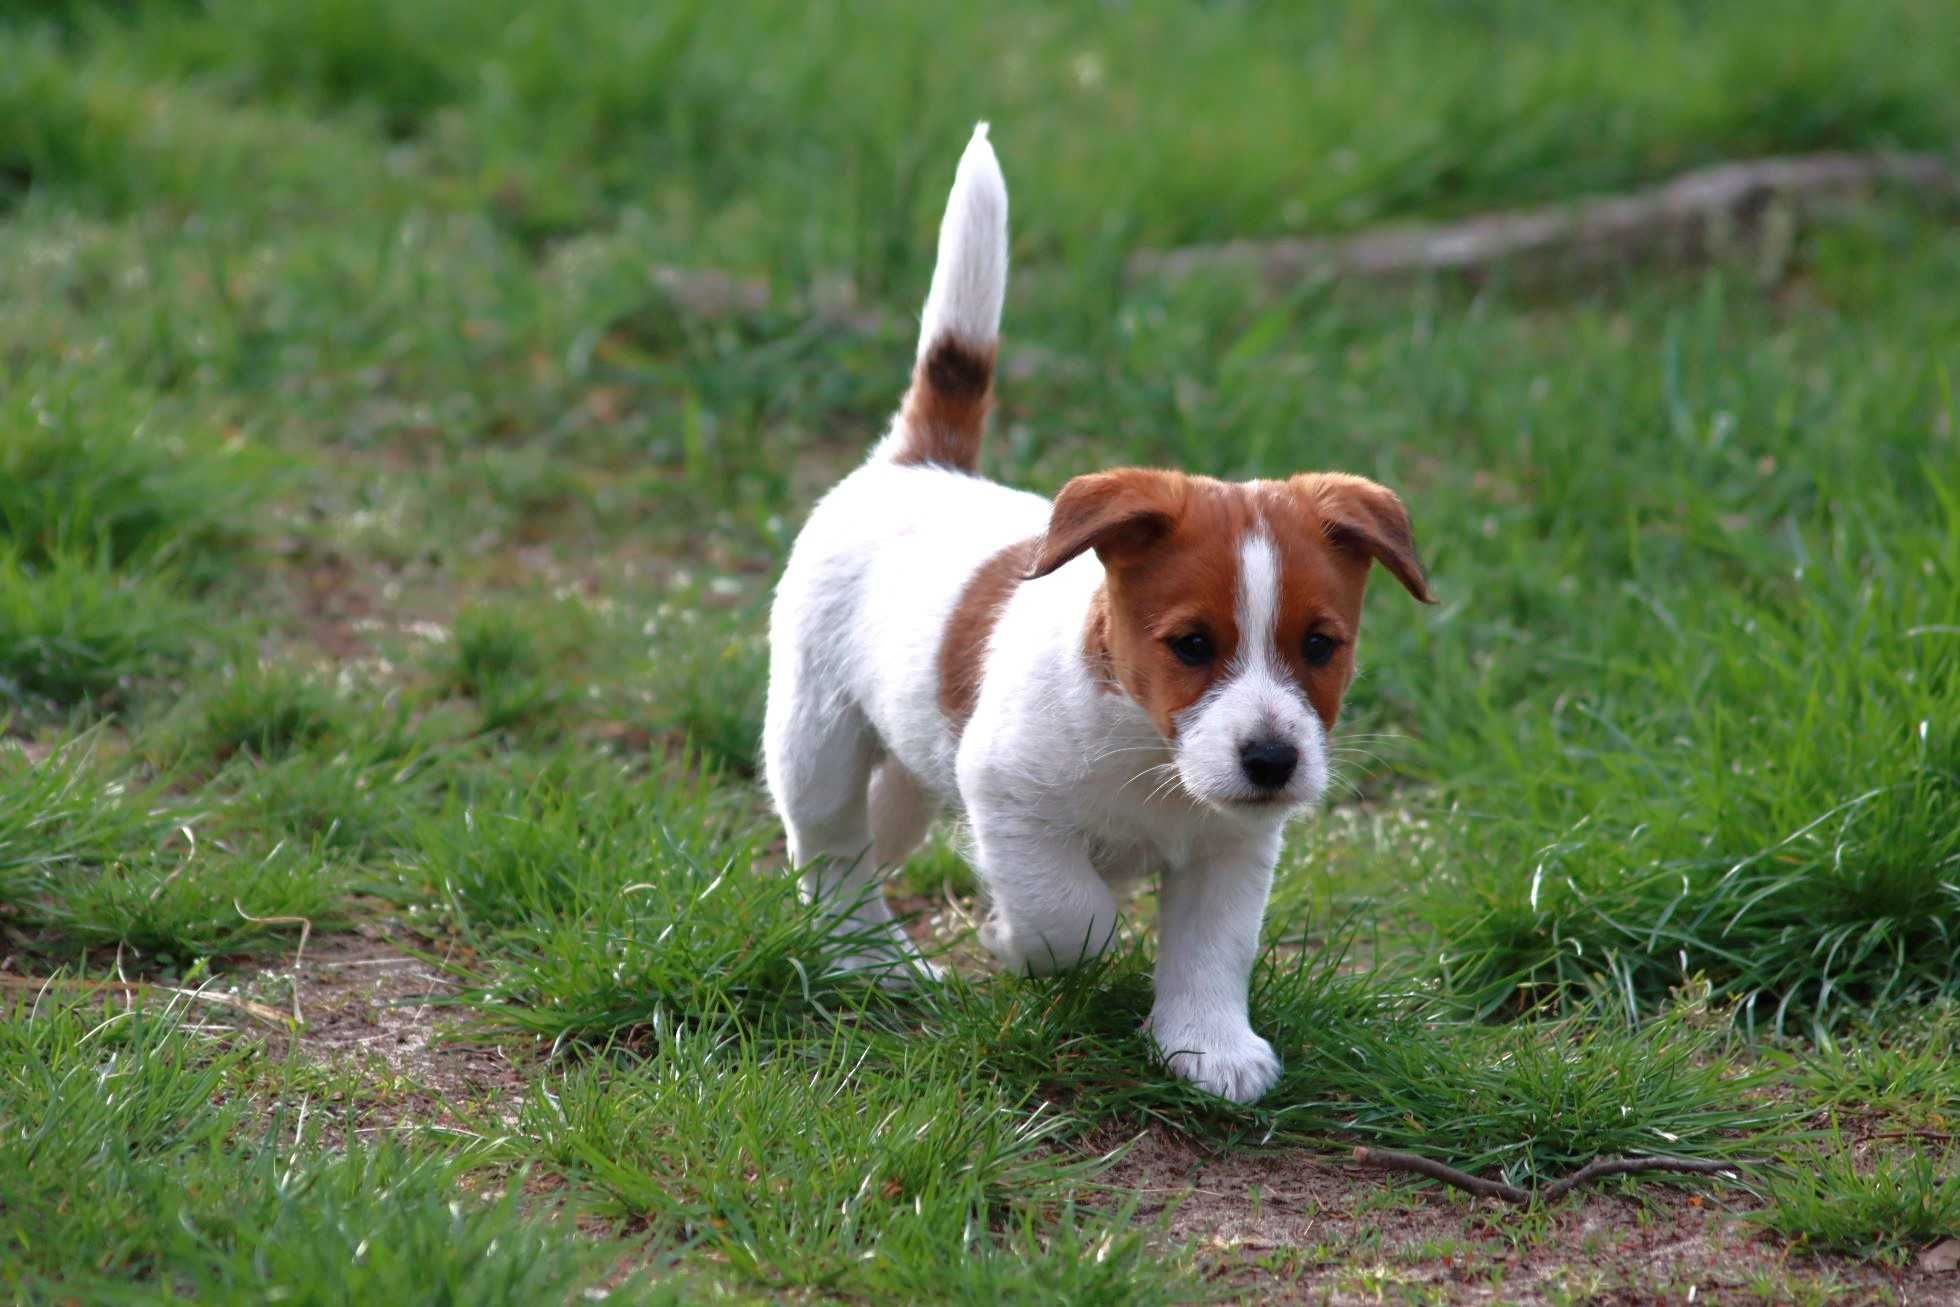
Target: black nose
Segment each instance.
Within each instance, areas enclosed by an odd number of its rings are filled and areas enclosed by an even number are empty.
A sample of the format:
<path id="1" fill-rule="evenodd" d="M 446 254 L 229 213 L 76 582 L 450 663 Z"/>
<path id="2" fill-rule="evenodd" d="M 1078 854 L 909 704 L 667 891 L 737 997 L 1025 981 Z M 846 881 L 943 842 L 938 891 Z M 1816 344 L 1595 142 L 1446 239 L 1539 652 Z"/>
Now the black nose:
<path id="1" fill-rule="evenodd" d="M 1297 747 L 1274 739 L 1245 744 L 1241 747 L 1240 756 L 1242 767 L 1247 777 L 1255 785 L 1270 791 L 1284 786 L 1294 773 L 1299 757 Z"/>

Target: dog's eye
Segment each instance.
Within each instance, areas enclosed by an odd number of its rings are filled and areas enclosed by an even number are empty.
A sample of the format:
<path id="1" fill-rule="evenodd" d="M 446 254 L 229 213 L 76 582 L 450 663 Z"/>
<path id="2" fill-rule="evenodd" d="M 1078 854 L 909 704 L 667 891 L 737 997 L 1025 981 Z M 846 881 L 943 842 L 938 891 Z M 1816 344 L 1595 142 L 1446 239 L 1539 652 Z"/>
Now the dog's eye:
<path id="1" fill-rule="evenodd" d="M 1323 634 L 1310 632 L 1304 639 L 1302 649 L 1303 660 L 1311 667 L 1324 667 L 1330 662 L 1339 646 L 1339 642 Z"/>
<path id="2" fill-rule="evenodd" d="M 1178 660 L 1188 666 L 1199 667 L 1209 664 L 1215 655 L 1211 639 L 1200 631 L 1170 638 L 1167 643 L 1173 654 Z"/>

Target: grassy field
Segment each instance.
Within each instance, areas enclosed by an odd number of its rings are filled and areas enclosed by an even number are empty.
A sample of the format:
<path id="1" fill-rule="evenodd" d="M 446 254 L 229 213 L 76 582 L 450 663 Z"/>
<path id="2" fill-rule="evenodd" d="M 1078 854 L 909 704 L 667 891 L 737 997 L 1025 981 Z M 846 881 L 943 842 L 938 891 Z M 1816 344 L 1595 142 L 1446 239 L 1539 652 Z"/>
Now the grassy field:
<path id="1" fill-rule="evenodd" d="M 1154 285 L 1122 272 L 1138 249 L 1476 212 L 1626 187 L 1727 156 L 1829 149 L 1935 149 L 1960 141 L 1960 9 L 1941 0 L 1556 5 L 1518 0 L 1089 6 L 324 0 L 0 1 L 0 1291 L 22 1302 L 991 1300 L 1151 1303 L 1243 1295 L 1321 1302 L 1934 1302 L 1960 1289 L 1925 1258 L 1960 1218 L 1960 239 L 1949 212 L 1891 192 L 1802 231 L 1790 247 L 1559 285 Z M 1297 831 L 1280 873 L 1253 1013 L 1288 1065 L 1273 1094 L 1240 1110 L 1175 1083 L 1148 1058 L 1150 900 L 1102 965 L 1048 982 L 1001 977 L 981 962 L 954 831 L 905 869 L 896 891 L 954 973 L 943 987 L 893 994 L 826 969 L 840 949 L 799 902 L 754 773 L 768 586 L 808 503 L 870 444 L 903 389 L 939 204 L 971 122 L 988 117 L 1013 191 L 1016 259 L 989 470 L 1035 489 L 1120 461 L 1238 476 L 1332 467 L 1379 477 L 1409 500 L 1442 605 L 1376 601 L 1343 728 L 1340 799 Z M 1347 1164 L 1355 1144 L 1400 1148 L 1526 1185 L 1616 1152 L 1746 1159 L 1739 1182 L 1627 1181 L 1515 1210 Z"/>

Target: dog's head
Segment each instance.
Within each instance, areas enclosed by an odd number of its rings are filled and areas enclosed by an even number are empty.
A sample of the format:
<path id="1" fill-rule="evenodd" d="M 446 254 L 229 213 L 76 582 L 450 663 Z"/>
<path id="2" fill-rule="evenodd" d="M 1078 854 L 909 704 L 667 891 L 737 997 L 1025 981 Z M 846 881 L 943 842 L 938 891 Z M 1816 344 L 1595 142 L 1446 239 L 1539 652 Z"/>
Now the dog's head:
<path id="1" fill-rule="evenodd" d="M 1063 488 L 1027 576 L 1043 577 L 1089 549 L 1096 550 L 1107 576 L 1084 638 L 1091 656 L 1147 715 L 1171 748 L 1182 784 L 1197 800 L 1226 813 L 1272 811 L 1318 800 L 1328 783 L 1327 739 L 1353 674 L 1365 582 L 1372 562 L 1381 562 L 1416 599 L 1432 603 L 1404 508 L 1394 492 L 1367 479 L 1337 474 L 1306 474 L 1284 481 L 1230 483 L 1155 470 L 1123 469 L 1078 477 Z"/>

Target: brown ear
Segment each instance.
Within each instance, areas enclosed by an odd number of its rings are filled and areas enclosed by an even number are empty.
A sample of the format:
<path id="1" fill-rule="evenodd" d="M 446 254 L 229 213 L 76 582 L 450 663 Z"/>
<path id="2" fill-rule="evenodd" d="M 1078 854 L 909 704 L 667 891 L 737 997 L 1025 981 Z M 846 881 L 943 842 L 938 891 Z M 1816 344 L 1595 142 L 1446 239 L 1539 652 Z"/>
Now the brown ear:
<path id="1" fill-rule="evenodd" d="M 1380 562 L 1414 598 L 1423 603 L 1435 603 L 1417 553 L 1407 512 L 1398 496 L 1388 488 L 1364 478 L 1339 474 L 1312 474 L 1294 479 L 1315 505 L 1330 543 L 1335 547 Z"/>
<path id="2" fill-rule="evenodd" d="M 1048 575 L 1092 547 L 1106 563 L 1143 550 L 1170 530 L 1181 507 L 1176 474 L 1140 469 L 1121 469 L 1080 476 L 1068 482 L 1054 501 L 1049 524 L 1025 579 L 1031 580 Z"/>

